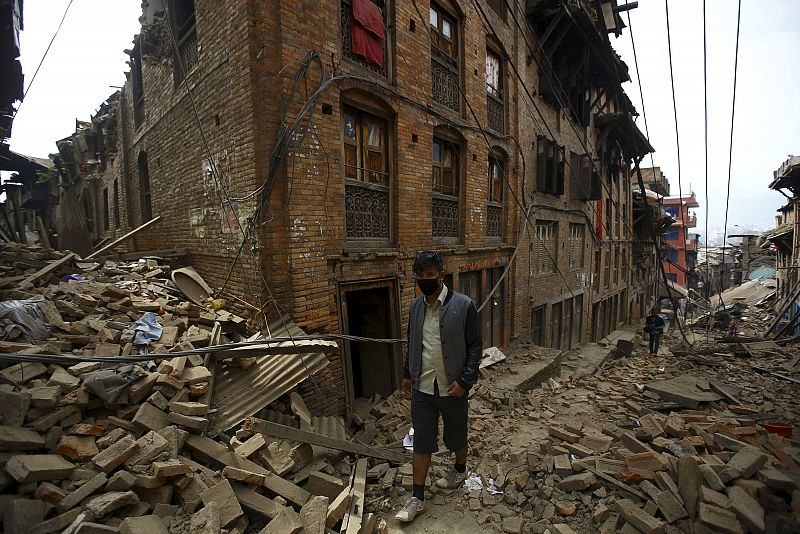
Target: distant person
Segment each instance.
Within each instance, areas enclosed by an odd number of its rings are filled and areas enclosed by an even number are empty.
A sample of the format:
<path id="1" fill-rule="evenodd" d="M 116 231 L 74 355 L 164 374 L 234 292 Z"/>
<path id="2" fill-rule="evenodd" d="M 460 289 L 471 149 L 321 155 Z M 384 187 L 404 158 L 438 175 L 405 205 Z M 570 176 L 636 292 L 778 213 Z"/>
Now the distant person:
<path id="1" fill-rule="evenodd" d="M 644 330 L 649 335 L 649 352 L 652 356 L 657 354 L 666 323 L 664 316 L 659 313 L 659 307 L 653 307 L 646 318 Z"/>
<path id="2" fill-rule="evenodd" d="M 736 319 L 735 318 L 731 318 L 728 329 L 728 337 L 736 337 L 737 335 L 738 324 Z"/>

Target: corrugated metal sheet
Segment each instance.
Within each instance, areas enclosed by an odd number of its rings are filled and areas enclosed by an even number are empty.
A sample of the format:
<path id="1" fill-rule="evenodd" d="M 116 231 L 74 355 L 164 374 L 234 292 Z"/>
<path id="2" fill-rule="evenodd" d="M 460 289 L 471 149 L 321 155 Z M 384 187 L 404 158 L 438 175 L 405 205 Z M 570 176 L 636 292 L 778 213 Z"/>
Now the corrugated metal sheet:
<path id="1" fill-rule="evenodd" d="M 267 355 L 258 357 L 256 364 L 247 369 L 217 363 L 212 400 L 212 408 L 217 410 L 211 422 L 211 433 L 225 431 L 241 422 L 244 418 L 255 414 L 282 395 L 290 391 L 298 384 L 327 365 L 329 361 L 323 353 L 298 355 Z M 287 318 L 284 323 L 279 321 L 270 326 L 271 336 L 275 338 L 305 336 L 305 332 Z M 295 341 L 296 345 L 322 343 L 319 341 Z M 292 346 L 293 342 L 286 342 L 280 346 Z M 329 342 L 332 348 L 337 346 L 335 342 Z"/>

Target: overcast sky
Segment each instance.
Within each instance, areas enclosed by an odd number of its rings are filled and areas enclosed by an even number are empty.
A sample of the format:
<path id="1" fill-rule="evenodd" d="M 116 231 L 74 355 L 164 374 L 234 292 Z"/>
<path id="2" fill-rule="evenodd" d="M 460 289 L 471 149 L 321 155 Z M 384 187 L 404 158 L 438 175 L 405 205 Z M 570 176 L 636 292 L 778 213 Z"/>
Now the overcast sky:
<path id="1" fill-rule="evenodd" d="M 800 46 L 800 0 L 743 0 L 739 60 L 729 230 L 735 226 L 765 228 L 774 225 L 774 210 L 781 205 L 784 197 L 766 188 L 774 172 L 792 151 L 800 152 L 800 100 L 797 96 L 800 79 L 796 53 Z M 139 30 L 140 0 L 74 0 L 66 19 L 14 123 L 11 145 L 13 151 L 43 157 L 56 150 L 54 142 L 73 133 L 76 119 L 88 120 L 91 113 L 123 82 L 127 56 L 123 53 Z M 703 131 L 703 36 L 701 0 L 672 0 L 670 17 L 681 154 L 681 185 L 684 193 L 693 189 L 702 205 L 698 212 L 698 233 L 704 232 L 705 203 Z M 710 228 L 721 227 L 724 219 L 736 23 L 736 0 L 708 0 L 708 36 L 709 166 Z M 667 52 L 664 0 L 639 0 L 639 7 L 630 12 L 641 76 L 655 165 L 660 166 L 671 182 L 673 195 L 678 193 L 678 167 Z M 68 0 L 25 1 L 21 60 L 28 83 L 66 7 Z M 642 109 L 630 40 L 629 27 L 620 38 L 611 40 L 629 67 L 634 82 L 624 85 L 640 113 Z"/>
<path id="2" fill-rule="evenodd" d="M 786 201 L 780 194 L 767 188 L 773 173 L 789 155 L 800 153 L 800 98 L 796 95 L 800 82 L 797 55 L 800 44 L 800 0 L 743 0 L 741 18 L 728 232 L 736 231 L 735 225 L 765 229 L 774 226 L 774 211 Z M 706 214 L 703 83 L 703 25 L 702 0 L 671 0 L 669 4 L 673 61 L 680 141 L 681 183 L 684 194 L 693 189 L 699 201 L 697 232 L 703 234 Z M 723 225 L 728 170 L 737 9 L 737 0 L 707 0 L 709 144 L 708 166 L 709 230 Z M 655 149 L 654 162 L 667 174 L 673 195 L 678 195 L 678 167 L 668 53 L 664 0 L 640 0 L 638 8 L 629 12 L 639 66 L 651 143 Z M 641 116 L 642 110 L 629 31 L 626 27 L 622 36 L 611 41 L 629 67 L 633 82 L 624 85 Z M 638 125 L 644 132 L 644 121 L 640 116 Z"/>

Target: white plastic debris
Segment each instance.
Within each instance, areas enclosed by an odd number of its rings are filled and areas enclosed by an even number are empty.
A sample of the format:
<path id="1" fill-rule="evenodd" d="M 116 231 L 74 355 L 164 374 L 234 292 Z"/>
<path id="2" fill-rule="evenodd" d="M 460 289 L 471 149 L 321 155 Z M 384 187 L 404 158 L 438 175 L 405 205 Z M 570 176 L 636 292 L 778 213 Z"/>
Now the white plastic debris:
<path id="1" fill-rule="evenodd" d="M 468 476 L 465 480 L 464 484 L 468 491 L 481 491 L 483 488 L 483 484 L 480 476 L 473 472 L 469 472 Z"/>
<path id="2" fill-rule="evenodd" d="M 414 431 L 413 427 L 410 427 L 408 434 L 404 437 L 403 441 L 403 445 L 408 451 L 413 452 L 413 441 Z"/>

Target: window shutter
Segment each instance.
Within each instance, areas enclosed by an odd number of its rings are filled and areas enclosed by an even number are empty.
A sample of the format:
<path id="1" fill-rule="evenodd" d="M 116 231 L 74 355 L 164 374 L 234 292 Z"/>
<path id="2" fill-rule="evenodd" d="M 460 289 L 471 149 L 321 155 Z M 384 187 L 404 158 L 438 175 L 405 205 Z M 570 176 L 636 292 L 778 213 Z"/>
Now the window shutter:
<path id="1" fill-rule="evenodd" d="M 545 192 L 546 163 L 546 144 L 547 140 L 543 137 L 539 137 L 537 143 L 537 164 L 536 169 L 537 175 L 536 177 L 537 191 L 541 192 Z"/>
<path id="2" fill-rule="evenodd" d="M 556 189 L 555 194 L 560 195 L 564 195 L 565 179 L 565 148 L 560 146 L 557 150 L 557 162 L 556 169 L 557 177 L 556 175 L 555 185 Z"/>

